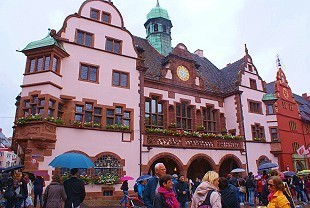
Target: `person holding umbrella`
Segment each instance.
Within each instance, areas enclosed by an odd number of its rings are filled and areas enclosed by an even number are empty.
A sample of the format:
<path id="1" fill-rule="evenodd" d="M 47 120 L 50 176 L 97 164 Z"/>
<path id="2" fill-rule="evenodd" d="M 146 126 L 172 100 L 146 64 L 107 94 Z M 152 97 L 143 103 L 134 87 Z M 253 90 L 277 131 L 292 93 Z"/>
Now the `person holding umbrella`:
<path id="1" fill-rule="evenodd" d="M 121 186 L 121 190 L 122 190 L 124 195 L 123 196 L 123 197 L 119 202 L 121 206 L 122 206 L 122 205 L 124 202 L 126 207 L 127 201 L 129 187 L 128 186 L 128 181 L 126 180 L 124 181 L 123 182 Z"/>

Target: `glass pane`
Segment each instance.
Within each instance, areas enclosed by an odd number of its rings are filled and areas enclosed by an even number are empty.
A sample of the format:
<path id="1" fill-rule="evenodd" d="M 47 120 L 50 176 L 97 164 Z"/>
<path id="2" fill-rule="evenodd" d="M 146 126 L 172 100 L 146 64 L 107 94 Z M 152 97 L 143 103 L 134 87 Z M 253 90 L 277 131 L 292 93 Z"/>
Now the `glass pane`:
<path id="1" fill-rule="evenodd" d="M 114 110 L 108 109 L 107 112 L 107 116 L 114 116 Z"/>
<path id="2" fill-rule="evenodd" d="M 113 49 L 113 43 L 109 38 L 108 40 L 107 38 L 106 43 L 105 49 L 108 51 L 112 51 Z"/>
<path id="3" fill-rule="evenodd" d="M 152 125 L 157 125 L 157 116 L 156 115 L 152 115 Z"/>
<path id="4" fill-rule="evenodd" d="M 94 110 L 94 114 L 99 115 L 101 115 L 102 111 L 102 109 L 100 108 L 96 108 L 95 106 Z"/>
<path id="5" fill-rule="evenodd" d="M 36 113 L 36 106 L 31 106 L 31 115 L 35 115 Z"/>
<path id="6" fill-rule="evenodd" d="M 53 64 L 52 69 L 53 71 L 57 71 L 57 65 L 58 59 L 54 57 L 53 60 Z"/>
<path id="7" fill-rule="evenodd" d="M 176 106 L 176 116 L 180 116 L 181 115 L 180 106 L 178 103 Z"/>
<path id="8" fill-rule="evenodd" d="M 181 125 L 181 119 L 179 118 L 177 118 L 177 127 L 179 127 L 180 129 Z"/>
<path id="9" fill-rule="evenodd" d="M 116 53 L 120 53 L 120 42 L 116 42 L 115 40 L 114 45 L 114 52 Z"/>
<path id="10" fill-rule="evenodd" d="M 203 120 L 206 120 L 207 116 L 206 118 L 206 111 L 207 110 L 203 109 Z"/>
<path id="11" fill-rule="evenodd" d="M 28 117 L 29 115 L 28 110 L 25 110 L 24 113 L 24 117 Z"/>
<path id="12" fill-rule="evenodd" d="M 59 103 L 58 106 L 58 110 L 60 110 L 60 112 L 63 108 L 63 104 Z"/>
<path id="13" fill-rule="evenodd" d="M 87 80 L 88 74 L 88 67 L 84 66 L 81 66 L 80 78 L 84 80 Z"/>
<path id="14" fill-rule="evenodd" d="M 209 107 L 207 110 L 207 120 L 211 120 L 211 109 Z"/>
<path id="15" fill-rule="evenodd" d="M 82 115 L 78 114 L 75 114 L 75 120 L 78 121 L 82 121 L 82 117 L 83 119 Z"/>
<path id="16" fill-rule="evenodd" d="M 40 99 L 39 101 L 39 105 L 42 106 L 46 105 L 45 104 L 45 100 L 44 99 Z"/>
<path id="17" fill-rule="evenodd" d="M 150 115 L 149 114 L 145 114 L 145 124 L 148 125 L 150 124 Z"/>
<path id="18" fill-rule="evenodd" d="M 84 33 L 79 31 L 78 30 L 77 43 L 80 44 L 84 44 Z"/>
<path id="19" fill-rule="evenodd" d="M 122 117 L 126 118 L 130 118 L 130 112 L 124 112 L 124 116 Z"/>
<path id="20" fill-rule="evenodd" d="M 123 120 L 123 124 L 127 126 L 130 126 L 130 120 Z"/>
<path id="21" fill-rule="evenodd" d="M 162 104 L 160 103 L 158 103 L 158 114 L 162 114 L 163 113 Z"/>
<path id="22" fill-rule="evenodd" d="M 91 122 L 92 120 L 92 112 L 85 112 L 85 122 Z"/>
<path id="23" fill-rule="evenodd" d="M 76 107 L 75 111 L 79 113 L 82 113 L 83 111 L 83 106 L 76 106 Z"/>
<path id="24" fill-rule="evenodd" d="M 38 110 L 38 114 L 39 114 L 43 115 L 44 111 L 44 108 L 39 108 Z"/>
<path id="25" fill-rule="evenodd" d="M 48 111 L 48 116 L 51 116 L 52 118 L 54 110 L 50 109 Z"/>
<path id="26" fill-rule="evenodd" d="M 97 80 L 97 68 L 92 68 L 91 66 L 90 70 L 90 74 L 89 77 L 90 81 L 92 81 L 96 82 Z"/>
<path id="27" fill-rule="evenodd" d="M 91 110 L 92 112 L 93 108 L 93 104 L 89 103 L 86 103 L 85 106 L 85 110 Z"/>
<path id="28" fill-rule="evenodd" d="M 30 101 L 24 101 L 25 105 L 25 107 L 30 107 Z"/>
<path id="29" fill-rule="evenodd" d="M 50 61 L 50 57 L 45 57 L 45 59 L 44 70 L 48 70 L 49 69 Z"/>
<path id="30" fill-rule="evenodd" d="M 102 16 L 102 21 L 108 23 L 110 22 L 110 15 L 108 14 L 103 13 Z"/>
<path id="31" fill-rule="evenodd" d="M 55 103 L 55 101 L 51 100 L 49 100 L 49 107 L 53 107 Z"/>
<path id="32" fill-rule="evenodd" d="M 88 46 L 92 46 L 92 35 L 90 34 L 86 34 L 85 45 Z"/>
<path id="33" fill-rule="evenodd" d="M 151 102 L 147 101 L 145 103 L 145 112 L 148 113 L 150 112 L 150 103 Z"/>
<path id="34" fill-rule="evenodd" d="M 187 129 L 192 129 L 192 123 L 190 119 L 188 120 L 187 121 Z"/>
<path id="35" fill-rule="evenodd" d="M 152 111 L 152 113 L 156 113 L 157 112 L 156 107 L 156 103 L 157 103 L 155 99 L 152 99 L 151 103 L 152 101 L 151 105 Z"/>
<path id="36" fill-rule="evenodd" d="M 114 124 L 114 118 L 107 118 L 107 124 L 110 125 Z"/>
<path id="37" fill-rule="evenodd" d="M 94 123 L 101 123 L 101 117 L 97 116 L 95 116 L 94 119 Z"/>
<path id="38" fill-rule="evenodd" d="M 157 125 L 159 126 L 163 126 L 163 116 L 158 116 L 157 119 L 158 117 L 158 121 Z"/>
<path id="39" fill-rule="evenodd" d="M 37 71 L 41 71 L 43 68 L 43 57 L 38 59 Z"/>
<path id="40" fill-rule="evenodd" d="M 126 74 L 121 74 L 121 86 L 126 87 L 128 86 L 128 75 Z"/>
<path id="41" fill-rule="evenodd" d="M 39 99 L 38 101 L 38 96 L 33 96 L 32 101 L 33 99 L 33 103 L 38 103 Z"/>
<path id="42" fill-rule="evenodd" d="M 122 124 L 122 116 L 115 116 L 115 124 Z"/>
<path id="43" fill-rule="evenodd" d="M 183 130 L 187 129 L 186 126 L 186 119 L 182 119 L 182 129 L 185 129 Z"/>
<path id="44" fill-rule="evenodd" d="M 116 107 L 115 109 L 115 113 L 118 114 L 122 114 L 122 108 L 120 107 Z"/>
<path id="45" fill-rule="evenodd" d="M 190 118 L 191 118 L 191 108 L 188 107 L 187 110 L 187 117 Z"/>
<path id="46" fill-rule="evenodd" d="M 113 72 L 113 85 L 119 86 L 120 84 L 120 74 L 117 72 Z"/>
<path id="47" fill-rule="evenodd" d="M 91 18 L 94 19 L 98 20 L 99 18 L 99 11 L 95 10 L 91 10 Z"/>
<path id="48" fill-rule="evenodd" d="M 184 103 L 182 103 L 182 117 L 186 117 L 186 104 Z"/>
<path id="49" fill-rule="evenodd" d="M 34 72 L 35 68 L 35 64 L 36 60 L 34 59 L 33 58 L 30 62 L 30 66 L 29 70 L 30 74 L 32 72 Z"/>

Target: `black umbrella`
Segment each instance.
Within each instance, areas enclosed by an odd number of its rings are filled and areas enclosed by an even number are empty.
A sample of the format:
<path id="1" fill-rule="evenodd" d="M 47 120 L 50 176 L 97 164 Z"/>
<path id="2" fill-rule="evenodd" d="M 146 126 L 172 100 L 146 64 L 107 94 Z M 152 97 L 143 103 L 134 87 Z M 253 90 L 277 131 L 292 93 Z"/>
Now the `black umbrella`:
<path id="1" fill-rule="evenodd" d="M 269 170 L 267 169 L 277 168 L 278 166 L 278 164 L 274 163 L 265 163 L 263 164 L 258 167 L 258 171 Z"/>
<path id="2" fill-rule="evenodd" d="M 12 171 L 20 169 L 24 167 L 24 165 L 13 165 L 15 166 L 11 166 L 6 168 L 2 170 L 3 173 L 7 173 Z"/>

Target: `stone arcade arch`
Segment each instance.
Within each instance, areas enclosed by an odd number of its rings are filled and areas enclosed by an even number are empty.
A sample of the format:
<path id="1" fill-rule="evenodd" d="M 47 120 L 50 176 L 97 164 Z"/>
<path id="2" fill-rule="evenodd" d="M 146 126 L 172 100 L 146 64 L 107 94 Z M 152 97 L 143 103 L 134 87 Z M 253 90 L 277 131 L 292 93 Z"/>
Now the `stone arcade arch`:
<path id="1" fill-rule="evenodd" d="M 196 177 L 200 178 L 200 179 L 204 176 L 206 172 L 212 170 L 216 170 L 216 165 L 212 158 L 209 156 L 205 154 L 198 154 L 196 155 L 195 155 L 191 158 L 190 159 L 187 164 L 188 169 L 187 170 L 187 177 L 193 180 L 194 181 Z"/>
<path id="2" fill-rule="evenodd" d="M 242 163 L 239 158 L 238 159 L 235 155 L 229 154 L 227 154 L 220 160 L 219 165 L 219 176 L 222 177 L 226 177 L 228 173 L 229 174 L 232 169 L 239 168 L 243 168 L 245 169 L 244 165 L 242 165 Z"/>
<path id="3" fill-rule="evenodd" d="M 142 172 L 147 173 L 151 175 L 154 175 L 155 173 L 154 166 L 158 163 L 163 163 L 165 166 L 167 170 L 166 173 L 169 174 L 179 174 L 184 172 L 184 170 L 182 162 L 178 157 L 172 154 L 167 152 L 163 152 L 154 156 L 143 169 Z"/>

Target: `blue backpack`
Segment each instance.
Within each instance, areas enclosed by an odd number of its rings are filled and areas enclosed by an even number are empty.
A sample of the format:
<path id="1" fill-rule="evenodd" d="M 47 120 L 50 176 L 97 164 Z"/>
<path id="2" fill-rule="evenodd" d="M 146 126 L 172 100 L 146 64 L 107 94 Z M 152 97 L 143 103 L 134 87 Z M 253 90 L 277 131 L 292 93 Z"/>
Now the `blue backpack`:
<path id="1" fill-rule="evenodd" d="M 138 183 L 135 183 L 134 186 L 134 192 L 138 193 Z"/>

